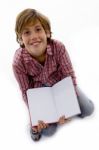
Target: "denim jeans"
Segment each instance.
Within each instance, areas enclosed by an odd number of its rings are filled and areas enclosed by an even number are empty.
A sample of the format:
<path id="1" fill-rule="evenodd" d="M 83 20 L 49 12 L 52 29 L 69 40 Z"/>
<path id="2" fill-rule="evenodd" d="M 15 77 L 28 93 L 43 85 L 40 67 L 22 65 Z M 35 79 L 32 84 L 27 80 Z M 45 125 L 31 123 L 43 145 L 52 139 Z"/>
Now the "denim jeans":
<path id="1" fill-rule="evenodd" d="M 81 111 L 81 114 L 78 116 L 84 118 L 84 117 L 89 116 L 93 113 L 94 109 L 94 105 L 92 101 L 83 93 L 79 87 L 76 87 L 77 96 Z"/>

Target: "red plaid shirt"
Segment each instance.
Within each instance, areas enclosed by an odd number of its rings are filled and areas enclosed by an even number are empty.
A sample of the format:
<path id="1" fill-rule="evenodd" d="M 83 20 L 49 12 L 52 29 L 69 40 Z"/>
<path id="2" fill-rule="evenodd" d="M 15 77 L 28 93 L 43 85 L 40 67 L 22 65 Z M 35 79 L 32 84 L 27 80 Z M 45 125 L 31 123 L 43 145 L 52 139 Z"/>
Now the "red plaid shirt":
<path id="1" fill-rule="evenodd" d="M 19 84 L 25 102 L 27 103 L 27 97 L 26 93 L 27 89 L 32 88 L 40 87 L 45 86 L 52 86 L 59 81 L 68 76 L 71 76 L 73 80 L 74 86 L 76 86 L 76 80 L 72 65 L 67 51 L 64 45 L 60 42 L 52 39 L 49 45 L 47 45 L 46 56 L 46 60 L 44 66 L 42 65 L 31 56 L 25 48 L 19 48 L 15 53 L 13 64 L 13 68 L 15 76 Z"/>

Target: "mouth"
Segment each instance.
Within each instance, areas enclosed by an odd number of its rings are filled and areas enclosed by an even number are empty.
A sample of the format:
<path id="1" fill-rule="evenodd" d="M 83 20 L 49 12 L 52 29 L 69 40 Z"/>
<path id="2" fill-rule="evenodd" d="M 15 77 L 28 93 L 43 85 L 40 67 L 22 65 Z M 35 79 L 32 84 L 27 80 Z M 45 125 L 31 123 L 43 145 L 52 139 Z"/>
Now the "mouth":
<path id="1" fill-rule="evenodd" d="M 36 41 L 29 44 L 32 46 L 37 46 L 42 43 L 41 42 L 41 41 Z"/>

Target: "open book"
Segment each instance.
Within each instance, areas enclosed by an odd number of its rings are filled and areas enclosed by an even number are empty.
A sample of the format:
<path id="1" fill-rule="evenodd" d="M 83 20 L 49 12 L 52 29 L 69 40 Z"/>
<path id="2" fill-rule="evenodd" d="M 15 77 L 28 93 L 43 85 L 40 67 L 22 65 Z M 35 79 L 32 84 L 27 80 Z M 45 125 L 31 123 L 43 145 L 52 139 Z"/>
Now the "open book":
<path id="1" fill-rule="evenodd" d="M 74 87 L 71 77 L 68 77 L 64 79 L 55 84 L 51 87 L 45 87 L 29 89 L 27 91 L 27 95 L 29 107 L 30 116 L 32 124 L 32 126 L 36 126 L 38 124 L 38 120 L 41 120 L 45 122 L 46 123 L 54 123 L 58 121 L 61 116 L 65 115 L 66 118 L 69 118 L 81 113 Z"/>

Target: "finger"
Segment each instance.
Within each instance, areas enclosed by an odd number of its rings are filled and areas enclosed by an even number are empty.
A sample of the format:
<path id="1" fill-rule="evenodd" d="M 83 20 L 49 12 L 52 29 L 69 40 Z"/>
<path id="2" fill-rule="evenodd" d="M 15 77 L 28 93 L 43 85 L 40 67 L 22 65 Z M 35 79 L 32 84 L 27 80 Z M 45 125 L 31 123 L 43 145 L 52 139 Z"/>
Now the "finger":
<path id="1" fill-rule="evenodd" d="M 43 128 L 47 128 L 48 126 L 48 124 L 42 121 Z"/>
<path id="2" fill-rule="evenodd" d="M 60 125 L 64 124 L 64 121 L 60 121 L 59 123 Z"/>
<path id="3" fill-rule="evenodd" d="M 44 129 L 45 127 L 46 129 L 46 125 L 42 120 L 41 123 Z"/>
<path id="4" fill-rule="evenodd" d="M 44 124 L 43 121 L 38 121 L 40 128 L 43 129 L 44 128 Z"/>
<path id="5" fill-rule="evenodd" d="M 60 120 L 65 119 L 65 116 L 62 116 L 58 119 Z"/>
<path id="6" fill-rule="evenodd" d="M 32 127 L 33 132 L 37 132 L 37 128 L 36 127 Z"/>
<path id="7" fill-rule="evenodd" d="M 65 118 L 63 117 L 61 117 L 59 121 L 59 124 L 64 124 L 65 122 Z"/>
<path id="8" fill-rule="evenodd" d="M 48 122 L 47 124 L 46 122 L 46 128 L 50 127 L 49 126 Z"/>
<path id="9" fill-rule="evenodd" d="M 44 122 L 40 120 L 38 122 L 42 127 L 44 123 Z"/>
<path id="10" fill-rule="evenodd" d="M 47 128 L 48 125 L 42 121 L 39 121 L 40 124 L 42 129 L 45 128 Z"/>
<path id="11" fill-rule="evenodd" d="M 41 132 L 42 129 L 39 123 L 37 128 L 38 132 Z"/>
<path id="12" fill-rule="evenodd" d="M 64 117 L 61 121 L 62 124 L 65 123 Z"/>
<path id="13" fill-rule="evenodd" d="M 63 124 L 64 121 L 61 119 L 59 120 L 59 124 Z"/>
<path id="14" fill-rule="evenodd" d="M 68 122 L 72 120 L 69 118 L 64 120 L 66 121 L 64 122 Z"/>
<path id="15" fill-rule="evenodd" d="M 63 118 L 61 119 L 66 119 L 65 115 L 61 117 Z"/>

